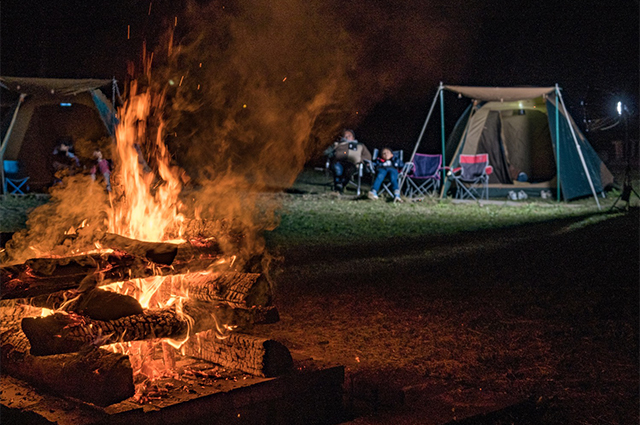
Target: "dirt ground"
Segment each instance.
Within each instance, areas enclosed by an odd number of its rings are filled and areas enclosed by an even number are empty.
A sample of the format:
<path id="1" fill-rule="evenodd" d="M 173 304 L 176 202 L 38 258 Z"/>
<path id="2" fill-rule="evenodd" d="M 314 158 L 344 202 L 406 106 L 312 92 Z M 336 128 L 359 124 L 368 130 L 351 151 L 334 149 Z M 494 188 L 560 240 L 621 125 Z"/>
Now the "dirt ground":
<path id="1" fill-rule="evenodd" d="M 345 365 L 345 421 L 355 424 L 419 424 L 469 423 L 638 424 L 639 296 L 639 213 L 635 210 L 596 222 L 573 220 L 551 222 L 489 232 L 471 232 L 454 237 L 425 237 L 408 240 L 390 240 L 383 245 L 369 246 L 356 242 L 350 247 L 327 246 L 276 252 L 284 259 L 276 278 L 280 323 L 256 330 L 282 340 L 295 355 Z"/>

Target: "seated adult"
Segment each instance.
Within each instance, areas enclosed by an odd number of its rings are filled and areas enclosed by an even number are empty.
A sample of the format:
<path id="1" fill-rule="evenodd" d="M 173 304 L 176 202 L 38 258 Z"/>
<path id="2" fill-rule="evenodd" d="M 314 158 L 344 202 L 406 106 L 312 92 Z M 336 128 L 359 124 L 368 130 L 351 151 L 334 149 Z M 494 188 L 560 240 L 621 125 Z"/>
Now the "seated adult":
<path id="1" fill-rule="evenodd" d="M 389 148 L 383 148 L 378 158 L 376 158 L 373 162 L 376 172 L 375 178 L 371 190 L 368 194 L 369 199 L 379 199 L 378 192 L 386 177 L 389 177 L 394 195 L 394 201 L 401 202 L 398 180 L 399 171 L 404 165 L 400 158 L 395 157 L 392 150 Z"/>
<path id="2" fill-rule="evenodd" d="M 371 161 L 371 154 L 364 144 L 358 142 L 355 138 L 355 134 L 353 130 L 344 130 L 340 139 L 327 148 L 324 153 L 330 159 L 330 168 L 333 174 L 333 190 L 342 194 L 358 166 L 364 160 Z"/>

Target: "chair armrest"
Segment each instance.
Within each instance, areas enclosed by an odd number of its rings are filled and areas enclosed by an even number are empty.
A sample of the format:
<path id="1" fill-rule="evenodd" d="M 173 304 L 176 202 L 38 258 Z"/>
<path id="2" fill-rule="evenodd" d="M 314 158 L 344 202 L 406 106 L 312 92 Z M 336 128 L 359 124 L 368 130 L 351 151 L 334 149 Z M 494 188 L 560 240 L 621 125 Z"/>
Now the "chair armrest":
<path id="1" fill-rule="evenodd" d="M 445 169 L 449 169 L 448 173 L 446 174 L 450 176 L 455 175 L 455 174 L 460 172 L 462 168 L 460 167 L 455 168 L 451 169 L 449 167 L 445 167 Z"/>

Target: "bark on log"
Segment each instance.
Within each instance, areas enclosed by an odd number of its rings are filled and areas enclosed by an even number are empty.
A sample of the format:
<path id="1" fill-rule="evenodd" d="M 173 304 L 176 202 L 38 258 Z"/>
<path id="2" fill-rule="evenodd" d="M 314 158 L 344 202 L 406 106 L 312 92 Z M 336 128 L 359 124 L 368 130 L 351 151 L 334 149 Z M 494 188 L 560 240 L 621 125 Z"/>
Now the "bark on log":
<path id="1" fill-rule="evenodd" d="M 272 304 L 272 291 L 268 281 L 264 276 L 258 273 L 224 272 L 197 272 L 172 276 L 162 290 L 171 293 L 187 293 L 189 297 L 203 302 L 225 303 L 236 308 L 250 308 L 254 306 L 267 306 Z"/>
<path id="2" fill-rule="evenodd" d="M 27 318 L 22 319 L 22 328 L 31 343 L 31 353 L 36 356 L 75 352 L 88 345 L 100 346 L 118 342 L 162 338 L 182 339 L 188 335 L 211 329 L 223 329 L 223 325 L 240 327 L 246 329 L 258 319 L 277 320 L 277 310 L 267 309 L 234 310 L 224 306 L 213 306 L 207 303 L 189 302 L 182 307 L 183 313 L 178 313 L 175 308 L 151 310 L 147 310 L 142 314 L 123 317 L 116 320 L 105 321 L 95 320 L 75 314 L 56 313 L 47 317 Z"/>
<path id="3" fill-rule="evenodd" d="M 117 249 L 134 256 L 143 257 L 155 263 L 160 264 L 170 265 L 176 262 L 187 262 L 205 259 L 213 261 L 219 258 L 222 254 L 222 250 L 216 241 L 211 239 L 198 239 L 192 243 L 188 242 L 179 244 L 141 241 L 115 234 L 107 233 L 100 241 L 103 248 L 108 248 Z"/>
<path id="4" fill-rule="evenodd" d="M 31 298 L 25 298 L 0 301 L 0 321 L 5 320 L 3 316 L 10 316 L 15 315 L 14 311 L 20 308 L 24 310 L 29 306 L 77 313 L 98 320 L 114 320 L 126 316 L 143 313 L 143 309 L 137 300 L 129 296 L 95 288 L 86 292 L 82 292 L 75 290 L 61 291 L 47 295 L 43 295 Z M 33 317 L 39 314 L 24 314 L 23 317 Z"/>
<path id="5" fill-rule="evenodd" d="M 125 281 L 135 278 L 154 278 L 159 275 L 172 276 L 170 285 L 162 285 L 168 289 L 163 289 L 165 296 L 170 295 L 172 291 L 182 288 L 188 289 L 195 298 L 203 301 L 232 303 L 236 307 L 250 307 L 256 305 L 264 306 L 271 304 L 272 294 L 268 280 L 257 273 L 244 273 L 232 271 L 222 272 L 182 273 L 181 267 L 158 266 L 139 257 L 113 254 L 99 254 L 63 258 L 30 260 L 21 265 L 0 267 L 0 278 L 3 283 L 0 299 L 29 298 L 61 291 L 75 289 L 86 291 L 114 282 Z M 193 264 L 184 264 L 182 268 L 198 267 Z"/>
<path id="6" fill-rule="evenodd" d="M 29 344 L 27 339 L 18 327 L 2 331 L 0 339 L 2 358 L 2 372 L 21 379 L 38 388 L 56 395 L 62 395 L 72 397 L 101 406 L 106 406 L 126 399 L 134 395 L 133 373 L 128 356 L 111 352 L 93 347 L 89 347 L 84 351 L 79 353 L 40 357 L 29 354 Z"/>
<path id="7" fill-rule="evenodd" d="M 237 333 L 230 333 L 226 338 L 220 339 L 213 331 L 206 331 L 198 334 L 189 339 L 181 348 L 181 352 L 185 355 L 212 362 L 227 368 L 239 370 L 257 376 L 273 377 L 281 375 L 291 370 L 293 363 L 291 355 L 288 349 L 278 341 Z"/>
<path id="8" fill-rule="evenodd" d="M 108 254 L 92 254 L 61 258 L 42 258 L 29 260 L 22 264 L 0 267 L 0 279 L 3 283 L 0 299 L 9 299 L 31 297 L 80 287 L 83 283 L 87 287 L 98 286 L 112 282 L 125 280 L 135 277 L 148 277 L 164 271 L 153 266 L 144 259 L 137 257 L 115 253 Z"/>

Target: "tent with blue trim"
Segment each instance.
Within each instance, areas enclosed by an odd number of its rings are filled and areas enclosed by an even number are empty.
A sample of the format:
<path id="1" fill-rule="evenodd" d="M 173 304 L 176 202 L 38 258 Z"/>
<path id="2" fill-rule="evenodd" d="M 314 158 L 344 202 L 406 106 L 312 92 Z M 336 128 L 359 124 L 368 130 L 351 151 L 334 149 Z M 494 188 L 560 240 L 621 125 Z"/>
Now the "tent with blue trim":
<path id="1" fill-rule="evenodd" d="M 3 193 L 8 192 L 5 179 L 9 176 L 18 175 L 20 179 L 28 177 L 28 184 L 31 189 L 37 191 L 46 189 L 53 182 L 52 153 L 56 145 L 62 140 L 74 140 L 80 138 L 94 140 L 115 135 L 116 118 L 113 104 L 100 89 L 112 90 L 114 98 L 117 87 L 112 79 L 62 79 L 7 77 L 0 77 L 0 86 L 3 91 L 3 114 L 1 123 L 0 168 Z M 13 96 L 12 102 L 6 101 Z"/>
<path id="2" fill-rule="evenodd" d="M 444 126 L 442 122 L 442 148 L 445 164 L 451 168 L 458 167 L 460 154 L 489 153 L 489 163 L 493 168 L 489 183 L 489 194 L 493 197 L 504 197 L 511 191 L 523 191 L 530 196 L 538 196 L 544 191 L 549 191 L 559 199 L 569 200 L 593 195 L 599 205 L 598 198 L 613 182 L 613 176 L 579 129 L 565 107 L 559 87 L 479 87 L 440 85 L 435 97 L 414 151 L 416 153 L 430 117 L 438 99 L 444 112 L 443 90 L 447 90 L 469 99 L 471 103 L 460 117 L 445 143 Z M 445 197 L 452 187 L 445 174 L 441 195 Z"/>

